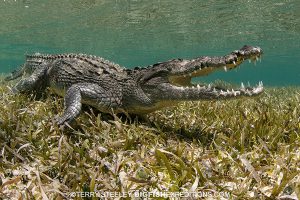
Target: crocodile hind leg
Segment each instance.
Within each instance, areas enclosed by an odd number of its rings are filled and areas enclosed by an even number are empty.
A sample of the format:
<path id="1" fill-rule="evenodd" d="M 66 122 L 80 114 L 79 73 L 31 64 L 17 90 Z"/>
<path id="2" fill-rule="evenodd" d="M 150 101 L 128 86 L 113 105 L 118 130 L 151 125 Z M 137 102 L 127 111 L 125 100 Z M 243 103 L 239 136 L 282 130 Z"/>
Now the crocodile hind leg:
<path id="1" fill-rule="evenodd" d="M 116 92 L 113 93 L 107 90 L 96 84 L 84 83 L 79 83 L 73 85 L 67 89 L 65 96 L 64 103 L 64 111 L 63 115 L 57 118 L 56 121 L 57 124 L 60 125 L 71 122 L 80 114 L 82 106 L 82 102 L 89 105 L 93 106 L 99 110 L 103 112 L 109 112 L 113 109 L 120 105 L 120 99 L 116 96 Z"/>
<path id="2" fill-rule="evenodd" d="M 34 90 L 36 90 L 41 89 L 42 85 L 44 85 L 47 81 L 42 79 L 45 79 L 45 77 L 48 67 L 47 65 L 41 65 L 37 68 L 36 68 L 30 76 L 26 78 L 21 79 L 16 85 L 13 89 L 13 92 L 16 93 L 22 93 L 31 92 Z M 42 83 L 44 84 L 41 84 Z"/>

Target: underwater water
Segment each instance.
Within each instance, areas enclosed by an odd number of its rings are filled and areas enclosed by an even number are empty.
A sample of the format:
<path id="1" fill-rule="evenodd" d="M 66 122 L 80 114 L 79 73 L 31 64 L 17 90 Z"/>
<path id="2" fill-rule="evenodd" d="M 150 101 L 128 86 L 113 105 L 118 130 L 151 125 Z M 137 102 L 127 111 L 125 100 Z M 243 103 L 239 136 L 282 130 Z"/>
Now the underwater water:
<path id="1" fill-rule="evenodd" d="M 221 0 L 217 1 L 183 0 L 77 0 L 0 0 L 0 73 L 7 73 L 16 68 L 24 62 L 24 55 L 36 52 L 45 53 L 63 53 L 74 52 L 98 55 L 127 67 L 144 66 L 175 58 L 192 58 L 205 55 L 224 55 L 247 44 L 261 47 L 264 51 L 262 62 L 254 66 L 248 62 L 242 65 L 240 69 L 232 72 L 218 72 L 196 80 L 208 82 L 218 79 L 234 83 L 247 82 L 254 84 L 262 80 L 266 86 L 277 86 L 300 85 L 300 0 L 268 0 L 264 1 L 254 0 Z"/>

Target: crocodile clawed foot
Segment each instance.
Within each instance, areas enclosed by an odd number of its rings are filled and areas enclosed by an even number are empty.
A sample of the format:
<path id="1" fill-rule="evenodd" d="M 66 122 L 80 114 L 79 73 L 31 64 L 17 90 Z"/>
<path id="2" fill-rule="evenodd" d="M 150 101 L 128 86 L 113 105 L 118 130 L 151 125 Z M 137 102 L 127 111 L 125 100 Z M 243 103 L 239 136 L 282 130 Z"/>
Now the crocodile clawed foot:
<path id="1" fill-rule="evenodd" d="M 66 116 L 64 115 L 62 116 L 56 116 L 53 121 L 53 124 L 57 125 L 60 128 L 58 129 L 64 130 L 65 127 L 70 127 L 68 128 L 73 129 L 72 124 L 73 126 L 73 120 L 72 120 Z"/>

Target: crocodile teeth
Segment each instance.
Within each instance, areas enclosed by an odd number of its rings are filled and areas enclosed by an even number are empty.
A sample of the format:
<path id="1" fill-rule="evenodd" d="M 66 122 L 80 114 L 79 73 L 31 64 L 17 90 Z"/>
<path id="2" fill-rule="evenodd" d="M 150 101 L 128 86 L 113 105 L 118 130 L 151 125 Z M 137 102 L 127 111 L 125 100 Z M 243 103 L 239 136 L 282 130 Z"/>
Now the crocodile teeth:
<path id="1" fill-rule="evenodd" d="M 241 84 L 241 89 L 244 90 L 245 88 L 243 81 Z"/>
<path id="2" fill-rule="evenodd" d="M 227 72 L 227 67 L 225 66 L 223 67 L 225 72 Z"/>
<path id="3" fill-rule="evenodd" d="M 232 89 L 231 93 L 235 96 L 237 96 L 239 93 L 239 91 L 236 91 Z"/>
<path id="4" fill-rule="evenodd" d="M 220 91 L 220 95 L 227 96 L 227 93 L 222 90 Z"/>
<path id="5" fill-rule="evenodd" d="M 211 90 L 211 84 L 208 85 L 208 90 Z"/>
<path id="6" fill-rule="evenodd" d="M 251 60 L 249 58 L 248 62 L 251 63 Z"/>
<path id="7" fill-rule="evenodd" d="M 236 63 L 237 62 L 233 61 L 233 64 L 236 65 Z"/>
<path id="8" fill-rule="evenodd" d="M 263 91 L 263 87 L 261 86 L 259 86 L 253 89 L 253 94 L 257 94 L 262 92 Z"/>
<path id="9" fill-rule="evenodd" d="M 199 84 L 197 84 L 197 89 L 200 89 L 201 88 Z"/>

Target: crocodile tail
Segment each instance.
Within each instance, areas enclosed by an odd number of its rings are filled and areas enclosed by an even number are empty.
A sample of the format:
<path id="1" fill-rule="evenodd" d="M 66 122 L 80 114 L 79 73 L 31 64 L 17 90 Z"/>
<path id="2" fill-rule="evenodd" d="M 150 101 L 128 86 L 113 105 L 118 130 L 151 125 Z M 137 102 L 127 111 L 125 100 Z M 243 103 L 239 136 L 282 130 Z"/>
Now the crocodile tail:
<path id="1" fill-rule="evenodd" d="M 21 65 L 19 68 L 13 71 L 7 76 L 5 77 L 5 81 L 8 81 L 16 79 L 20 77 L 24 74 L 24 65 Z"/>

